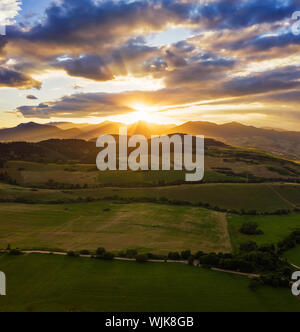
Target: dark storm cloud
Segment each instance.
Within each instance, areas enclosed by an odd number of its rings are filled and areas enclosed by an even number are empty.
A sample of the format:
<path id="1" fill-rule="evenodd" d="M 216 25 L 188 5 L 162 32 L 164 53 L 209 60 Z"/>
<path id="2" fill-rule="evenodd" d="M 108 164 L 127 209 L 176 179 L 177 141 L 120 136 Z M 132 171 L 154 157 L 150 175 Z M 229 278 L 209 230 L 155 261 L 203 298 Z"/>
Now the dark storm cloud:
<path id="1" fill-rule="evenodd" d="M 281 34 L 276 34 L 276 33 L 264 36 L 257 36 L 253 38 L 247 39 L 241 39 L 235 42 L 228 44 L 226 47 L 231 50 L 244 50 L 247 52 L 248 49 L 252 49 L 254 52 L 261 51 L 266 51 L 270 50 L 274 48 L 283 48 L 292 45 L 300 45 L 300 40 L 299 36 L 295 36 L 289 31 Z"/>
<path id="2" fill-rule="evenodd" d="M 131 107 L 126 106 L 123 99 L 124 95 L 101 93 L 88 93 L 84 94 L 76 94 L 64 97 L 57 101 L 56 102 L 42 103 L 37 106 L 22 106 L 16 109 L 20 113 L 25 117 L 49 118 L 52 117 L 84 117 L 95 116 L 102 117 L 126 113 L 134 111 Z"/>
<path id="3" fill-rule="evenodd" d="M 256 94 L 279 90 L 287 90 L 296 88 L 300 86 L 300 67 L 291 66 L 283 68 L 265 72 L 259 74 L 242 77 L 238 77 L 231 80 L 223 84 L 224 93 L 230 94 L 234 96 L 239 95 L 247 95 Z"/>
<path id="4" fill-rule="evenodd" d="M 39 89 L 41 87 L 41 83 L 35 80 L 34 80 L 28 76 L 16 71 L 1 67 L 0 68 L 0 87 L 7 87 L 5 86 L 13 87 L 21 89 L 28 89 L 35 88 Z"/>
<path id="5" fill-rule="evenodd" d="M 61 60 L 57 60 L 53 65 L 55 67 L 64 69 L 70 76 L 75 76 L 88 78 L 97 81 L 105 81 L 113 79 L 113 75 L 106 66 L 102 58 L 98 56 L 92 55 L 83 55 L 76 58 L 69 58 Z"/>
<path id="6" fill-rule="evenodd" d="M 205 1 L 203 5 L 199 8 L 200 21 L 206 28 L 231 29 L 242 28 L 252 26 L 257 24 L 270 23 L 281 21 L 291 16 L 294 11 L 299 10 L 300 0 L 247 0 L 243 1 L 229 0 L 217 0 L 215 1 Z"/>

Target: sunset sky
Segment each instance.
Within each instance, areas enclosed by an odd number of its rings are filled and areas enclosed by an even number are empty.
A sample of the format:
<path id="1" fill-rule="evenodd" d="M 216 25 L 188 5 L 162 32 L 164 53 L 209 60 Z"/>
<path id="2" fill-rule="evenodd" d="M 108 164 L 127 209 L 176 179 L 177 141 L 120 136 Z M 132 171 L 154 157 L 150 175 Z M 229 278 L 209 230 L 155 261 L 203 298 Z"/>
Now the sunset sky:
<path id="1" fill-rule="evenodd" d="M 208 121 L 219 123 L 236 121 L 261 127 L 270 127 L 299 130 L 300 124 L 300 35 L 292 34 L 292 14 L 300 8 L 300 0 L 130 0 L 105 1 L 101 0 L 0 0 L 0 18 L 5 14 L 9 19 L 6 36 L 0 36 L 0 127 L 9 127 L 24 122 L 35 121 L 41 123 L 64 121 L 97 123 L 106 120 L 130 122 L 141 120 L 159 123 L 180 123 L 188 121 Z"/>

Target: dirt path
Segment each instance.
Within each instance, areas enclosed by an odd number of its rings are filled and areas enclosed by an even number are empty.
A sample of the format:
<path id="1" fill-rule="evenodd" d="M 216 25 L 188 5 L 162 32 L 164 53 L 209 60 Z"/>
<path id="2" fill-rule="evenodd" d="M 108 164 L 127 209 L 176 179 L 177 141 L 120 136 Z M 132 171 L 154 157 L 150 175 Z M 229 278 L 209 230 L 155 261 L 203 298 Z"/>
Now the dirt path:
<path id="1" fill-rule="evenodd" d="M 278 192 L 272 185 L 268 184 L 267 183 L 267 187 L 271 190 L 282 200 L 286 203 L 294 208 L 297 208 L 297 205 L 287 199 Z"/>

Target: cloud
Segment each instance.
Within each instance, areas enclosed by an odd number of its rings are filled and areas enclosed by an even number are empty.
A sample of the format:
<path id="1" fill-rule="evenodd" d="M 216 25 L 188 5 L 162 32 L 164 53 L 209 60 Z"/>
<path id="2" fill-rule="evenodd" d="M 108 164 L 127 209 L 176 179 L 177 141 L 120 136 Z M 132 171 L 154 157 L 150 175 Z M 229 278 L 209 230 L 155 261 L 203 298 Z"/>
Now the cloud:
<path id="1" fill-rule="evenodd" d="M 26 98 L 30 100 L 37 100 L 38 98 L 36 96 L 32 95 L 27 95 Z"/>
<path id="2" fill-rule="evenodd" d="M 121 114 L 125 114 L 129 112 L 133 112 L 134 110 L 126 105 L 124 96 L 116 94 L 96 93 L 89 93 L 83 94 L 83 93 L 64 97 L 57 101 L 56 102 L 42 103 L 37 106 L 22 106 L 17 108 L 17 112 L 22 114 L 25 117 L 30 118 L 34 117 L 36 118 L 67 117 L 71 118 L 76 117 L 103 117 Z"/>
<path id="3" fill-rule="evenodd" d="M 16 88 L 21 89 L 29 89 L 34 88 L 39 89 L 41 86 L 41 82 L 39 82 L 35 80 L 30 77 L 19 72 L 2 67 L 0 67 L 0 87 L 7 87 L 7 86 Z"/>
<path id="4" fill-rule="evenodd" d="M 249 95 L 263 93 L 272 91 L 283 90 L 287 90 L 294 89 L 300 87 L 300 68 L 293 66 L 287 66 L 287 67 L 260 73 L 256 75 L 253 75 L 245 77 L 237 77 L 229 81 L 225 82 L 223 86 L 226 93 L 233 96 L 240 95 Z"/>
<path id="5" fill-rule="evenodd" d="M 11 19 L 12 19 L 17 16 L 21 8 L 22 1 L 20 0 L 1 0 L 0 5 L 0 25 L 3 26 L 10 24 L 11 24 Z"/>
<path id="6" fill-rule="evenodd" d="M 114 78 L 113 74 L 109 71 L 101 57 L 93 55 L 81 55 L 80 57 L 74 58 L 69 58 L 61 60 L 57 60 L 53 65 L 55 67 L 64 69 L 71 76 L 83 77 L 85 78 L 92 79 L 96 81 L 104 81 L 111 80 Z"/>

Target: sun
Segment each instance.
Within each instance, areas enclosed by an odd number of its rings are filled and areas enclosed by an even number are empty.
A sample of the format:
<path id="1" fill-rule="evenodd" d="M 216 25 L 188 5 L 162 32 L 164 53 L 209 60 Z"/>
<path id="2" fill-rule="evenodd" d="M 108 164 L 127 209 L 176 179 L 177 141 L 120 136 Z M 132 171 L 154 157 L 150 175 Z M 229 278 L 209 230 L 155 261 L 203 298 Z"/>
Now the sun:
<path id="1" fill-rule="evenodd" d="M 152 107 L 141 103 L 137 103 L 130 106 L 137 111 L 131 114 L 131 115 L 135 122 L 137 121 L 154 122 L 155 122 L 156 117 L 155 113 L 158 109 L 156 107 Z"/>

